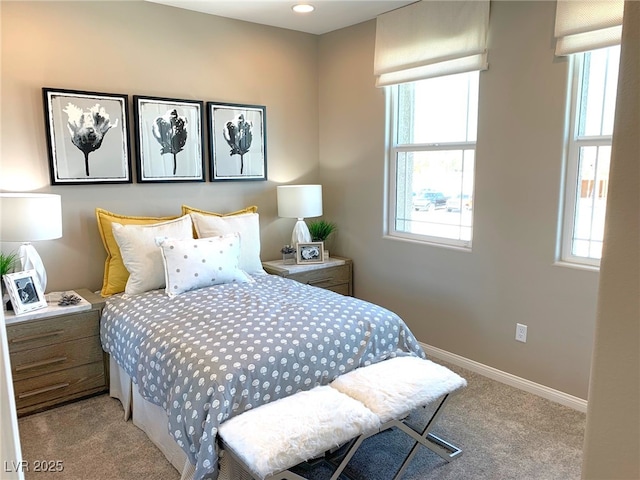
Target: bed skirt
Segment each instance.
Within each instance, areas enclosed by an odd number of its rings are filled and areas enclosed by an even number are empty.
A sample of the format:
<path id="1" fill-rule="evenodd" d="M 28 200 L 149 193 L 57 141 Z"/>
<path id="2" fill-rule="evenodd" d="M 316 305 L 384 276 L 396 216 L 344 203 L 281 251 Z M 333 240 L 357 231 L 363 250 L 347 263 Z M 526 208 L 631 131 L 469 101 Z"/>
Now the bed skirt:
<path id="1" fill-rule="evenodd" d="M 110 396 L 119 399 L 123 406 L 125 422 L 132 418 L 132 423 L 142 430 L 164 455 L 167 459 L 181 475 L 180 480 L 192 480 L 196 468 L 188 460 L 186 455 L 169 434 L 167 416 L 166 412 L 160 407 L 145 400 L 138 392 L 128 375 L 110 356 Z M 251 480 L 251 476 L 243 469 L 228 455 L 221 449 L 218 480 Z"/>

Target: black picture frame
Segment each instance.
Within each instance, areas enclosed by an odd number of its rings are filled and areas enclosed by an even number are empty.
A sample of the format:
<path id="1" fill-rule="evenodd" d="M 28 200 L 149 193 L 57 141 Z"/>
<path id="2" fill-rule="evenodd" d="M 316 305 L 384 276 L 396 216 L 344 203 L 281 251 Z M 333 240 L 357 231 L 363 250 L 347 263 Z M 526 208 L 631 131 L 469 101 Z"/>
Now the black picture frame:
<path id="1" fill-rule="evenodd" d="M 244 181 L 248 180 L 261 181 L 267 180 L 267 157 L 266 106 L 211 102 L 207 102 L 211 171 L 211 181 Z"/>
<path id="2" fill-rule="evenodd" d="M 51 185 L 65 185 L 132 183 L 131 157 L 129 139 L 128 96 L 123 94 L 103 93 L 50 88 L 44 87 L 43 92 L 44 112 Z"/>
<path id="3" fill-rule="evenodd" d="M 204 117 L 204 101 L 194 100 L 178 99 L 133 95 L 135 125 L 136 157 L 136 169 L 137 181 L 141 183 L 188 182 L 205 182 L 204 137 L 203 133 Z"/>

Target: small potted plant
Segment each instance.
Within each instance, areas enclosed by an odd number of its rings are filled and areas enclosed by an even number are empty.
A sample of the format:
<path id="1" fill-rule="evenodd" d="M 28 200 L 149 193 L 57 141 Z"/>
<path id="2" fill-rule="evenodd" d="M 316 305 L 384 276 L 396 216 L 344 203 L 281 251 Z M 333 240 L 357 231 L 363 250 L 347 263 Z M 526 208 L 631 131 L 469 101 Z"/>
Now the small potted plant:
<path id="1" fill-rule="evenodd" d="M 329 257 L 329 253 L 327 249 L 327 241 L 330 236 L 337 230 L 337 226 L 335 223 L 324 220 L 317 220 L 309 222 L 308 226 L 311 237 L 313 242 L 324 242 L 325 246 L 325 257 Z"/>
<path id="2" fill-rule="evenodd" d="M 281 252 L 283 256 L 283 264 L 295 264 L 296 262 L 296 249 L 291 246 L 292 245 L 285 245 L 281 250 Z"/>
<path id="3" fill-rule="evenodd" d="M 16 253 L 5 254 L 0 251 L 0 290 L 2 294 L 2 299 L 3 309 L 6 310 L 9 299 L 5 289 L 4 280 L 3 278 L 5 274 L 12 273 L 15 267 L 18 257 Z"/>

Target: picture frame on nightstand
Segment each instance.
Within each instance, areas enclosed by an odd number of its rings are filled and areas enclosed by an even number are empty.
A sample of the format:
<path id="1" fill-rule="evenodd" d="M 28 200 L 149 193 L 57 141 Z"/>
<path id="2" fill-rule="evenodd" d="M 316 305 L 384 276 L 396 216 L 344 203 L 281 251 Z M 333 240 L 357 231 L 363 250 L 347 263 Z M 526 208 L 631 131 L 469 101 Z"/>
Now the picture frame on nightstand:
<path id="1" fill-rule="evenodd" d="M 298 243 L 297 246 L 296 258 L 297 264 L 303 264 L 324 263 L 324 242 L 309 242 L 307 243 Z"/>
<path id="2" fill-rule="evenodd" d="M 4 275 L 3 279 L 10 298 L 13 309 L 16 315 L 20 315 L 29 312 L 47 307 L 47 302 L 43 292 L 37 279 L 37 274 L 35 270 L 32 269 Z"/>

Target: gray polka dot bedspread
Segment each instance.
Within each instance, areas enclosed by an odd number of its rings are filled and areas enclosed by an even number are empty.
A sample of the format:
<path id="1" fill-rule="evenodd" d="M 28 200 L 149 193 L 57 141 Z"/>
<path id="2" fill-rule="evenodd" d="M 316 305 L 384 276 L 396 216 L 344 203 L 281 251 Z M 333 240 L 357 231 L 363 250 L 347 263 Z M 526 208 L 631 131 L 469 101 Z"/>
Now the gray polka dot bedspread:
<path id="1" fill-rule="evenodd" d="M 420 346 L 401 318 L 389 310 L 371 303 L 273 275 L 254 275 L 252 283 L 231 283 L 194 290 L 172 298 L 159 289 L 138 295 L 118 295 L 108 298 L 101 319 L 101 339 L 103 348 L 130 376 L 145 399 L 164 408 L 168 416 L 169 432 L 196 467 L 195 479 L 216 479 L 218 470 L 217 430 L 222 422 L 245 411 L 298 392 L 329 383 L 339 375 L 368 364 L 403 355 L 426 356 Z"/>

